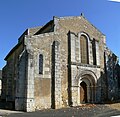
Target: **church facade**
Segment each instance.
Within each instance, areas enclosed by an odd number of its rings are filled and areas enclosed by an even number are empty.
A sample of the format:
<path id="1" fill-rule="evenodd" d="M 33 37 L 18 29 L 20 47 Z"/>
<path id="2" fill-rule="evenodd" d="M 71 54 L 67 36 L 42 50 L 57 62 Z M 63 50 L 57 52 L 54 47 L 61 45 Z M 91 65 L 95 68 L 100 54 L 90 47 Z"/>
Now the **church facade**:
<path id="1" fill-rule="evenodd" d="M 2 71 L 3 74 L 2 79 L 2 94 L 1 98 L 7 102 L 11 102 L 16 110 L 33 111 L 36 109 L 55 108 L 60 108 L 70 106 L 79 106 L 80 104 L 91 103 L 103 103 L 107 101 L 114 101 L 119 99 L 120 95 L 119 93 L 120 89 L 120 83 L 119 79 L 120 77 L 119 70 L 118 57 L 111 51 L 106 47 L 106 38 L 104 34 L 100 32 L 97 28 L 90 23 L 83 15 L 75 17 L 53 17 L 53 20 L 52 20 L 42 27 L 30 28 L 25 31 L 18 40 L 18 44 L 9 52 L 5 59 L 7 63 L 6 64 Z"/>

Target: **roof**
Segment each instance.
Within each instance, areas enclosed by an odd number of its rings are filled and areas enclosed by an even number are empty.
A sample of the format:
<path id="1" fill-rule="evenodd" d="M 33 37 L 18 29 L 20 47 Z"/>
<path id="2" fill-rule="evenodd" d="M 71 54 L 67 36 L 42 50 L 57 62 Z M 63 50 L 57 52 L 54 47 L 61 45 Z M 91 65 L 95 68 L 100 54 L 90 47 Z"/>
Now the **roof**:
<path id="1" fill-rule="evenodd" d="M 43 26 L 37 26 L 39 27 L 28 28 L 29 32 L 28 35 L 33 35 L 39 31 L 42 27 Z"/>
<path id="2" fill-rule="evenodd" d="M 5 58 L 4 60 L 7 60 L 10 55 L 23 43 L 21 42 L 19 43 L 15 46 L 13 48 L 8 54 Z"/>
<path id="3" fill-rule="evenodd" d="M 24 42 L 20 41 L 23 37 L 24 38 L 25 35 L 34 35 L 34 33 L 35 33 L 41 29 L 43 27 L 40 26 L 38 27 L 26 29 L 24 33 L 19 37 L 18 41 L 19 41 L 17 45 L 14 46 L 5 58 L 4 60 L 7 60 L 10 55 Z M 29 32 L 29 33 L 28 34 L 28 32 Z"/>
<path id="4" fill-rule="evenodd" d="M 53 25 L 54 25 L 54 19 L 52 20 L 50 20 L 47 24 L 42 27 L 42 26 L 35 27 L 33 28 L 29 28 L 22 34 L 18 40 L 19 40 L 19 43 L 11 50 L 5 58 L 6 61 L 10 55 L 21 45 L 22 41 L 20 41 L 23 37 L 24 38 L 25 35 L 35 35 L 39 34 L 46 29 L 46 27 Z M 53 16 L 56 18 L 63 19 L 69 19 L 78 17 L 82 17 L 83 18 L 89 23 L 103 35 L 105 35 L 103 33 L 92 24 L 82 15 L 80 16 L 76 16 L 62 17 L 57 17 Z"/>
<path id="5" fill-rule="evenodd" d="M 49 22 L 42 27 L 40 28 L 42 29 L 38 30 L 39 31 L 34 34 L 35 35 L 37 35 L 41 33 L 44 29 L 50 25 L 54 24 L 53 23 L 53 20 L 50 20 Z"/>

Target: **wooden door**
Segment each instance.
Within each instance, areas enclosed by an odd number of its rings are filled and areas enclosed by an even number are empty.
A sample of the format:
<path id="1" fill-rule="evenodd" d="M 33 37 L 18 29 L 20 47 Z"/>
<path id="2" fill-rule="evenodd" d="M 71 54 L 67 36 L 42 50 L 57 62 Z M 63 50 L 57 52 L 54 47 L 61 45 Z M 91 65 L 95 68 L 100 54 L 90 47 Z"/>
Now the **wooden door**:
<path id="1" fill-rule="evenodd" d="M 80 102 L 83 103 L 87 103 L 87 86 L 85 82 L 81 82 L 80 85 Z"/>

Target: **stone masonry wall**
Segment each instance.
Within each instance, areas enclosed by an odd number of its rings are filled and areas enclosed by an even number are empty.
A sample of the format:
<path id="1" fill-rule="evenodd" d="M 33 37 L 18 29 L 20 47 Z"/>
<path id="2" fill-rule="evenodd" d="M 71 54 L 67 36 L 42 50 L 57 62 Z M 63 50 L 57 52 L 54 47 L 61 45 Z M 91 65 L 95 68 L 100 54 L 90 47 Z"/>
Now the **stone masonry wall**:
<path id="1" fill-rule="evenodd" d="M 26 37 L 26 40 L 25 44 L 27 45 L 27 51 L 28 49 L 30 54 L 31 52 L 33 55 L 32 63 L 33 61 L 34 65 L 33 63 L 33 68 L 34 70 L 33 71 L 34 75 L 32 76 L 33 78 L 30 79 L 33 79 L 34 77 L 34 89 L 33 88 L 34 92 L 34 108 L 38 109 L 47 108 L 51 108 L 51 68 L 50 70 L 51 66 L 51 49 L 52 45 L 51 47 L 52 40 L 51 40 L 53 36 L 52 34 L 47 34 L 49 35 L 40 35 L 32 36 L 32 38 Z M 43 56 L 43 74 L 39 74 L 39 55 L 42 54 Z"/>
<path id="2" fill-rule="evenodd" d="M 3 76 L 7 77 L 5 79 L 5 83 L 3 80 L 3 85 L 7 86 L 6 87 L 6 89 L 2 89 L 2 92 L 5 92 L 6 98 L 5 96 L 6 101 L 12 101 L 14 103 L 16 95 L 15 97 L 15 95 L 16 89 L 15 91 L 16 87 L 16 81 L 18 78 L 18 73 L 17 75 L 18 71 L 18 66 L 19 60 L 18 60 L 20 52 L 21 53 L 23 49 L 23 44 L 19 45 L 19 46 L 7 59 L 7 64 L 5 68 L 5 71 L 7 71 L 3 73 Z M 4 91 L 5 90 L 7 91 Z"/>
<path id="3" fill-rule="evenodd" d="M 111 101 L 119 100 L 119 95 L 120 95 L 119 91 L 120 87 L 119 89 L 119 82 L 118 84 L 120 76 L 118 74 L 119 67 L 118 63 L 118 59 L 116 55 L 113 53 L 107 48 L 106 49 L 105 53 L 106 61 L 106 74 L 107 78 L 108 90 L 108 100 Z"/>
<path id="4" fill-rule="evenodd" d="M 34 58 L 32 52 L 31 54 L 29 50 L 27 50 L 28 58 L 27 70 L 25 71 L 27 71 L 26 78 L 26 82 L 25 87 L 26 87 L 25 91 L 26 89 L 25 94 L 25 103 L 24 101 L 25 104 L 24 109 L 25 107 L 24 111 L 25 110 L 28 112 L 35 111 L 35 106 L 34 91 Z"/>
<path id="5" fill-rule="evenodd" d="M 52 47 L 52 92 L 53 96 L 51 97 L 53 102 L 52 101 L 53 105 L 52 104 L 53 108 L 58 108 L 62 107 L 62 98 L 61 83 L 61 71 L 60 73 L 61 68 L 60 65 L 61 67 L 60 62 L 60 43 L 58 41 L 54 41 Z"/>
<path id="6" fill-rule="evenodd" d="M 41 29 L 41 27 L 34 29 L 28 29 L 28 33 L 24 39 L 25 49 L 22 45 L 14 50 L 14 52 L 8 57 L 7 62 L 8 62 L 4 70 L 7 71 L 4 75 L 5 77 L 5 88 L 2 90 L 8 90 L 3 93 L 3 98 L 6 98 L 7 101 L 15 101 L 15 106 L 16 110 L 20 110 L 33 111 L 36 109 L 51 108 L 51 107 L 56 108 L 65 107 L 69 105 L 75 106 L 80 104 L 79 94 L 78 91 L 80 87 L 79 85 L 80 75 L 85 72 L 89 76 L 90 73 L 95 75 L 88 77 L 87 81 L 85 82 L 89 81 L 89 85 L 92 90 L 91 97 L 89 95 L 89 100 L 91 99 L 95 102 L 100 102 L 104 94 L 103 92 L 105 87 L 105 83 L 102 83 L 103 79 L 105 63 L 104 58 L 104 48 L 106 44 L 106 40 L 104 35 L 95 27 L 90 23 L 82 16 L 76 17 L 62 17 L 60 18 L 54 17 L 52 23 L 54 23 L 52 29 L 54 28 L 54 32 L 45 33 L 43 30 L 43 34 L 37 33 L 39 34 L 34 35 L 37 30 Z M 88 45 L 89 65 L 85 65 L 81 64 L 80 43 L 80 37 L 82 33 L 87 37 L 88 41 Z M 43 72 L 41 75 L 39 72 L 39 54 L 43 55 Z M 96 65 L 94 65 L 93 49 L 92 44 L 95 39 L 96 51 Z"/>
<path id="7" fill-rule="evenodd" d="M 19 57 L 18 70 L 18 78 L 16 80 L 16 89 L 15 104 L 15 110 L 24 110 L 25 104 L 24 105 L 25 99 L 25 94 L 26 90 L 25 92 L 26 87 L 25 83 L 26 85 L 26 72 L 27 58 L 26 59 L 27 55 L 26 57 L 26 52 L 24 49 L 23 51 L 20 55 Z"/>
<path id="8" fill-rule="evenodd" d="M 62 83 L 61 88 L 61 94 L 60 105 L 63 106 L 67 106 L 68 100 L 67 102 L 68 97 L 67 90 L 68 85 L 67 84 L 67 66 L 66 67 L 67 61 L 67 57 L 66 59 L 67 53 L 67 40 L 63 40 L 63 38 L 57 33 L 58 32 L 54 33 L 50 32 L 52 33 L 46 33 L 29 37 L 26 37 L 26 41 L 25 43 L 27 46 L 27 51 L 28 49 L 34 53 L 34 73 L 35 91 L 35 108 L 51 108 L 51 71 L 52 73 L 51 68 L 52 68 L 51 64 L 52 58 L 51 59 L 52 51 L 52 45 L 54 41 L 59 41 L 60 45 L 63 45 L 60 48 L 60 54 L 61 54 L 59 63 L 61 67 L 59 70 L 60 78 L 61 76 L 61 81 L 57 81 Z M 49 88 L 47 95 L 42 96 L 40 97 L 41 94 L 45 94 L 43 92 L 44 90 L 40 91 L 42 92 L 38 91 L 41 89 L 41 84 L 38 82 L 36 81 L 40 81 L 40 79 L 44 80 L 44 81 L 48 79 L 49 80 L 48 84 Z M 39 70 L 38 57 L 39 54 L 43 54 L 44 58 L 43 67 L 44 65 L 43 74 L 41 75 L 39 74 Z M 41 92 L 39 93 L 37 95 L 37 92 Z M 40 87 L 37 87 L 38 86 Z"/>
<path id="9" fill-rule="evenodd" d="M 96 74 L 97 79 L 97 83 L 95 87 L 96 93 L 95 95 L 96 97 L 95 101 L 98 102 L 100 102 L 101 98 L 101 82 L 102 77 L 101 72 L 104 67 L 104 50 L 105 40 L 105 36 L 85 19 L 82 17 L 67 17 L 63 18 L 56 18 L 57 22 L 57 24 L 56 31 L 60 33 L 62 38 L 65 40 L 69 37 L 70 43 L 69 41 L 67 42 L 71 45 L 68 51 L 71 57 L 68 59 L 72 59 L 71 60 L 68 64 L 71 64 L 71 71 L 71 77 L 68 77 L 72 79 L 69 81 L 71 86 L 71 96 L 72 104 L 75 106 L 79 104 L 78 95 L 78 91 L 79 85 L 78 85 L 79 82 L 77 77 L 80 73 L 77 67 L 82 65 L 79 64 L 81 63 L 80 56 L 80 40 L 79 42 L 80 36 L 81 34 L 85 34 L 88 38 L 88 42 L 89 58 L 89 66 L 84 67 L 83 71 L 89 70 Z M 96 58 L 97 64 L 95 65 L 93 65 L 93 59 L 92 42 L 94 38 L 96 41 Z M 77 84 L 75 85 L 74 86 L 75 81 Z M 68 36 L 66 36 L 67 34 Z M 96 72 L 97 70 L 97 74 Z"/>
<path id="10" fill-rule="evenodd" d="M 104 40 L 106 40 L 104 35 L 95 27 L 84 18 L 85 17 L 80 16 L 78 17 L 68 17 L 56 18 L 54 19 L 58 21 L 57 23 L 56 32 L 59 32 L 64 40 L 67 40 L 68 36 L 67 38 L 67 35 L 70 30 L 70 32 L 74 32 L 75 35 L 78 35 L 80 33 L 85 33 L 89 35 L 90 40 L 93 40 L 94 39 L 98 41 L 99 43 L 99 49 L 100 53 L 97 53 L 98 56 L 98 54 L 102 55 L 100 57 L 100 64 L 101 68 L 104 68 L 104 46 L 106 41 Z M 91 56 L 90 58 L 93 56 L 89 55 Z"/>

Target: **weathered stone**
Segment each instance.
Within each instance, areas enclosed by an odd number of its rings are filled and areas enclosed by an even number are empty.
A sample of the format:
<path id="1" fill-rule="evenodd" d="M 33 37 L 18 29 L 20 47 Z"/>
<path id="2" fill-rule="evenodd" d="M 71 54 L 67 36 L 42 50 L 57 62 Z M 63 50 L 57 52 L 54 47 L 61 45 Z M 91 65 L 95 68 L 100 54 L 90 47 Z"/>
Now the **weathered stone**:
<path id="1" fill-rule="evenodd" d="M 45 26 L 41 27 L 34 28 L 26 30 L 23 34 L 19 39 L 18 43 L 10 52 L 5 59 L 7 62 L 6 66 L 3 69 L 2 90 L 2 94 L 1 98 L 7 101 L 15 102 L 15 109 L 18 110 L 33 111 L 36 109 L 55 108 L 59 108 L 67 106 L 76 106 L 82 103 L 97 103 L 104 102 L 109 99 L 110 100 L 115 100 L 119 99 L 120 95 L 120 72 L 119 74 L 120 69 L 117 61 L 117 57 L 110 50 L 106 48 L 106 39 L 104 35 L 95 27 L 82 16 L 76 17 L 54 17 L 52 21 L 48 22 Z M 43 57 L 40 60 L 40 55 Z"/>

